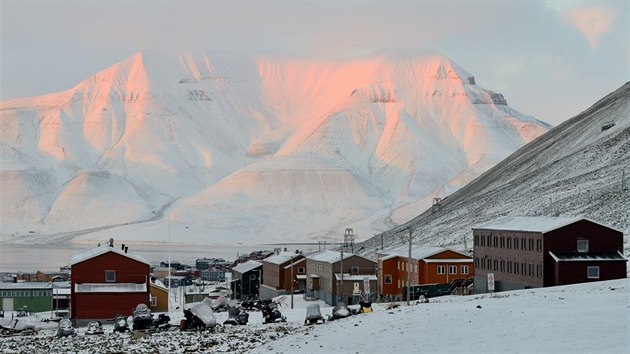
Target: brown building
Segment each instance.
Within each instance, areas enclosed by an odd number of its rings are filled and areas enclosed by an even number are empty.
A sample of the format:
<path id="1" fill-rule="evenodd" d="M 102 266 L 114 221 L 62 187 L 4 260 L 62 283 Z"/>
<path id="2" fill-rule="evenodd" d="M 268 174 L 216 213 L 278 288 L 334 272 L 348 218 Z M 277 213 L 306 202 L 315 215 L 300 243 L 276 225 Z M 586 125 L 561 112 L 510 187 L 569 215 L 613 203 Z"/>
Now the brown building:
<path id="1" fill-rule="evenodd" d="M 456 280 L 466 280 L 474 275 L 472 257 L 442 247 L 422 246 L 412 248 L 411 257 L 411 285 L 448 284 Z M 402 300 L 403 288 L 408 285 L 408 257 L 409 253 L 408 246 L 402 246 L 383 251 L 378 255 L 379 271 L 379 288 L 382 295 L 391 300 Z"/>
<path id="2" fill-rule="evenodd" d="M 343 262 L 340 252 L 325 250 L 310 255 L 306 257 L 306 267 L 307 275 L 306 296 L 309 298 L 320 299 L 333 306 L 342 299 L 348 304 L 358 303 L 358 290 L 366 294 L 365 283 L 363 280 L 367 280 L 372 294 L 376 293 L 376 263 L 366 258 L 349 253 L 343 253 Z M 343 274 L 343 283 L 341 280 Z"/>
<path id="3" fill-rule="evenodd" d="M 306 260 L 302 254 L 289 252 L 282 252 L 266 258 L 262 261 L 263 265 L 263 282 L 260 295 L 261 297 L 270 298 L 284 294 L 290 294 L 291 290 L 291 275 L 293 271 L 293 290 L 298 290 L 299 286 L 297 275 L 305 275 L 306 270 Z"/>
<path id="4" fill-rule="evenodd" d="M 124 250 L 113 247 L 113 239 L 109 245 L 104 245 L 70 256 L 71 274 L 71 318 L 75 320 L 112 320 L 118 315 L 130 315 L 134 307 L 141 303 L 150 304 L 149 283 L 149 262 L 140 256 L 128 254 Z"/>
<path id="5" fill-rule="evenodd" d="M 475 283 L 475 293 L 487 293 L 488 273 L 494 273 L 495 291 L 499 291 L 552 286 L 594 281 L 626 278 L 626 259 L 622 253 L 623 245 L 623 233 L 617 230 L 588 219 L 576 217 L 517 217 L 507 216 L 477 227 L 473 228 L 474 244 Z"/>

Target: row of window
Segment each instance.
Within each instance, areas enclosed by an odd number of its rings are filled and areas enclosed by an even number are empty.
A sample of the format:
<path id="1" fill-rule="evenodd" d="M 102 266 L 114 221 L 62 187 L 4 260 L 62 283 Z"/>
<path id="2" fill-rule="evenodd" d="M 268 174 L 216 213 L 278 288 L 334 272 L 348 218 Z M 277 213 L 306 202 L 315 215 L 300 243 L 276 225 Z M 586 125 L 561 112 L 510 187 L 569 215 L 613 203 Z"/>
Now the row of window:
<path id="1" fill-rule="evenodd" d="M 537 264 L 521 262 L 492 259 L 490 258 L 483 258 L 475 257 L 474 263 L 477 268 L 491 271 L 508 273 L 532 277 L 541 278 L 543 275 L 542 264 Z"/>
<path id="2" fill-rule="evenodd" d="M 52 290 L 0 290 L 0 297 L 39 297 L 52 296 Z"/>
<path id="3" fill-rule="evenodd" d="M 449 265 L 449 273 L 447 273 L 451 275 L 454 274 L 458 274 L 457 271 L 457 266 L 455 265 Z M 462 265 L 460 268 L 460 274 L 466 275 L 469 271 L 469 267 L 466 265 Z M 445 274 L 446 268 L 446 266 L 442 265 L 438 265 L 437 268 L 437 274 Z"/>
<path id="4" fill-rule="evenodd" d="M 474 235 L 474 245 L 477 246 L 512 249 L 519 250 L 537 251 L 542 252 L 542 239 L 538 239 L 519 237 L 483 235 Z"/>
<path id="5" fill-rule="evenodd" d="M 402 270 L 409 271 L 409 267 L 410 263 L 408 262 L 404 262 L 398 261 L 397 264 L 397 270 Z M 412 273 L 418 273 L 418 265 L 416 264 L 412 264 L 413 268 Z"/>

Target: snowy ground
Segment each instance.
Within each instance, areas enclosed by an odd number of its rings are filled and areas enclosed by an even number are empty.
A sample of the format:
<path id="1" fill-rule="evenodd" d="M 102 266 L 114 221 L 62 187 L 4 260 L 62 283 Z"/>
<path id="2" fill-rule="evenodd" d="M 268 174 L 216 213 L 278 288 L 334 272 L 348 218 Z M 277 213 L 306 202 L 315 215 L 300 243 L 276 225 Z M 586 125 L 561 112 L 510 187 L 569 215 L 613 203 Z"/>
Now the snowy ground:
<path id="1" fill-rule="evenodd" d="M 155 334 L 149 337 L 134 338 L 130 335 L 107 335 L 91 337 L 84 335 L 85 329 L 80 328 L 76 337 L 57 339 L 53 329 L 41 329 L 36 336 L 18 336 L 2 338 L 0 348 L 1 353 L 66 352 L 88 353 L 101 352 L 168 353 L 183 352 L 318 353 L 394 353 L 399 352 L 500 353 L 513 352 L 558 353 L 630 353 L 629 313 L 630 309 L 630 279 L 620 280 L 541 289 L 534 289 L 501 293 L 494 296 L 482 295 L 434 298 L 429 304 L 415 304 L 388 310 L 385 304 L 374 304 L 374 312 L 310 327 L 302 326 L 306 307 L 309 303 L 296 296 L 294 309 L 287 308 L 289 301 L 280 309 L 289 322 L 283 324 L 263 325 L 260 312 L 250 312 L 250 324 L 239 327 L 222 327 L 214 332 L 192 333 L 169 332 Z M 322 314 L 326 317 L 331 311 L 330 307 L 322 305 Z M 224 312 L 216 315 L 220 323 L 227 317 Z M 110 325 L 105 332 L 112 332 Z"/>

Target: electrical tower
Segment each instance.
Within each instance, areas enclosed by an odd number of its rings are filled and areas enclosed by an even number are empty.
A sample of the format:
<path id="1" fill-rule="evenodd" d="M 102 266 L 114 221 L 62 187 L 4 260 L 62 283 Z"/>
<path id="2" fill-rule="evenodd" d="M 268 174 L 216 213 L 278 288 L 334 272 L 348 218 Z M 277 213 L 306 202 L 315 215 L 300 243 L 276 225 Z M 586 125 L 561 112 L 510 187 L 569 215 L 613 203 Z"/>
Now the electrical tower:
<path id="1" fill-rule="evenodd" d="M 343 248 L 347 250 L 348 249 L 350 249 L 351 254 L 352 253 L 354 252 L 353 247 L 354 249 L 354 238 L 353 229 L 351 228 L 346 228 L 344 234 Z"/>

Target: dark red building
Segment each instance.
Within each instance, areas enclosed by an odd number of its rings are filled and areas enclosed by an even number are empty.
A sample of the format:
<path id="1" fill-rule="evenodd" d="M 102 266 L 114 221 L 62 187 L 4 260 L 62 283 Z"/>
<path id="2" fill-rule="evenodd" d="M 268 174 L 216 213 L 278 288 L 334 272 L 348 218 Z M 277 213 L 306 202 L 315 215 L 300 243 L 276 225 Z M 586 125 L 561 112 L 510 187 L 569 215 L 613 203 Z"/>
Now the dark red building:
<path id="1" fill-rule="evenodd" d="M 494 274 L 495 291 L 500 291 L 552 286 L 595 281 L 626 278 L 626 259 L 623 254 L 623 232 L 585 218 L 573 217 L 518 217 L 506 216 L 473 229 L 474 242 L 475 292 L 480 293 L 488 292 L 488 273 Z"/>
<path id="2" fill-rule="evenodd" d="M 140 256 L 127 254 L 125 249 L 113 247 L 113 240 L 110 245 L 101 246 L 70 256 L 71 276 L 71 319 L 76 320 L 112 320 L 118 315 L 131 316 L 132 309 L 140 303 L 150 304 L 149 289 L 149 262 Z"/>

